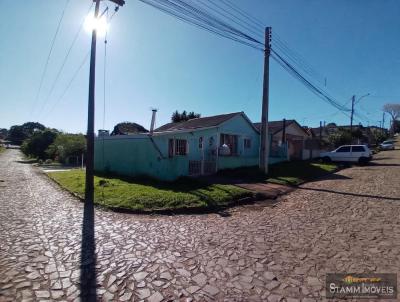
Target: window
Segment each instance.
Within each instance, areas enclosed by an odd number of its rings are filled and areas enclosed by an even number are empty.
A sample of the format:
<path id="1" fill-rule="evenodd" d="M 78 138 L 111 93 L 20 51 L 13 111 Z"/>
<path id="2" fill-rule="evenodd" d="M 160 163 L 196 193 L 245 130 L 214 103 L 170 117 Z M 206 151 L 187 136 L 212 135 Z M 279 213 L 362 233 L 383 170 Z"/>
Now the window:
<path id="1" fill-rule="evenodd" d="M 363 146 L 353 146 L 352 148 L 352 152 L 364 152 L 365 150 Z"/>
<path id="2" fill-rule="evenodd" d="M 187 153 L 187 141 L 183 139 L 176 139 L 175 142 L 175 155 L 186 155 Z"/>
<path id="3" fill-rule="evenodd" d="M 229 147 L 230 153 L 229 155 L 233 155 L 237 154 L 237 145 L 238 137 L 237 135 L 221 134 L 220 139 L 220 147 L 224 145 L 226 145 Z"/>
<path id="4" fill-rule="evenodd" d="M 245 138 L 244 141 L 244 148 L 246 149 L 250 149 L 251 147 L 251 139 L 249 138 Z"/>
<path id="5" fill-rule="evenodd" d="M 199 149 L 203 149 L 203 137 L 200 137 L 199 140 Z"/>
<path id="6" fill-rule="evenodd" d="M 350 146 L 345 146 L 343 147 L 342 147 L 336 150 L 338 151 L 335 152 L 350 152 Z"/>
<path id="7" fill-rule="evenodd" d="M 188 154 L 188 149 L 187 140 L 183 139 L 169 139 L 168 150 L 169 157 L 173 157 L 175 155 L 184 155 Z"/>
<path id="8" fill-rule="evenodd" d="M 169 157 L 173 157 L 174 153 L 174 139 L 169 139 L 168 148 L 168 155 Z"/>

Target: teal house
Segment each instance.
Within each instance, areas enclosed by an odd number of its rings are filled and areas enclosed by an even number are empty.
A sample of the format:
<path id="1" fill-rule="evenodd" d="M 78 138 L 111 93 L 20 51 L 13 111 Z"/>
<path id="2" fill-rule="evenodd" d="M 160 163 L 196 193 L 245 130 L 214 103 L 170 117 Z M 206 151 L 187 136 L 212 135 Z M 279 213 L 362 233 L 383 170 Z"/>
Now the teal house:
<path id="1" fill-rule="evenodd" d="M 128 176 L 146 176 L 166 181 L 172 181 L 182 176 L 195 176 L 211 174 L 224 169 L 252 166 L 257 166 L 259 162 L 259 144 L 260 134 L 258 130 L 243 112 L 232 113 L 194 119 L 178 123 L 169 123 L 149 132 L 130 135 L 103 135 L 96 138 L 95 145 L 95 170 L 99 172 L 108 172 Z"/>

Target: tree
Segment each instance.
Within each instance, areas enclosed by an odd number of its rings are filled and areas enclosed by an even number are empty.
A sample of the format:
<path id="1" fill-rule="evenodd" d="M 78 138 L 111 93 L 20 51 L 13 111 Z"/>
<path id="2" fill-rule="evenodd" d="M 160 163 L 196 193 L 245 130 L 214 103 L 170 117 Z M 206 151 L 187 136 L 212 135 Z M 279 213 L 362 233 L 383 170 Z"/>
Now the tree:
<path id="1" fill-rule="evenodd" d="M 0 139 L 6 139 L 8 135 L 8 130 L 4 128 L 1 128 L 0 131 Z"/>
<path id="2" fill-rule="evenodd" d="M 390 103 L 383 105 L 383 111 L 387 113 L 391 116 L 392 120 L 397 120 L 400 116 L 400 104 Z"/>
<path id="3" fill-rule="evenodd" d="M 8 134 L 7 139 L 12 142 L 12 143 L 17 145 L 21 145 L 22 143 L 27 137 L 26 133 L 24 131 L 23 127 L 20 125 L 13 125 L 15 126 L 11 126 L 9 132 L 8 130 Z"/>
<path id="4" fill-rule="evenodd" d="M 383 111 L 387 113 L 391 116 L 392 120 L 392 123 L 390 129 L 392 133 L 395 132 L 394 126 L 395 121 L 400 117 L 400 104 L 392 103 L 388 103 L 383 106 Z"/>
<path id="5" fill-rule="evenodd" d="M 21 147 L 22 151 L 25 155 L 35 157 L 40 159 L 44 159 L 48 158 L 48 154 L 46 152 L 47 148 L 53 143 L 58 133 L 51 130 L 45 130 L 43 131 L 37 131 L 29 138 L 24 141 Z"/>
<path id="6" fill-rule="evenodd" d="M 339 147 L 339 146 L 347 144 L 351 144 L 352 138 L 349 130 L 339 129 L 338 131 L 333 133 L 328 136 L 328 139 L 329 143 L 335 147 Z"/>
<path id="7" fill-rule="evenodd" d="M 172 122 L 175 123 L 186 121 L 196 118 L 200 118 L 201 116 L 201 115 L 192 111 L 192 112 L 187 113 L 187 111 L 185 110 L 180 113 L 176 110 L 177 111 L 173 112 L 171 119 Z"/>
<path id="8" fill-rule="evenodd" d="M 384 141 L 388 138 L 388 135 L 386 130 L 378 129 L 370 129 L 373 141 L 371 142 L 374 144 L 378 144 L 383 142 Z"/>
<path id="9" fill-rule="evenodd" d="M 149 131 L 143 127 L 143 126 L 136 123 L 128 122 L 123 122 L 116 125 L 115 125 L 113 130 L 111 133 L 111 135 L 124 135 L 142 133 L 148 133 Z"/>
<path id="10" fill-rule="evenodd" d="M 394 120 L 392 126 L 393 132 L 395 133 L 399 133 L 400 131 L 400 121 L 398 120 Z"/>
<path id="11" fill-rule="evenodd" d="M 22 125 L 22 126 L 25 133 L 29 136 L 33 135 L 36 131 L 42 131 L 46 129 L 46 128 L 43 124 L 36 122 L 27 122 Z"/>
<path id="12" fill-rule="evenodd" d="M 43 125 L 37 122 L 28 122 L 21 125 L 15 125 L 10 128 L 7 139 L 11 141 L 13 143 L 19 145 L 21 145 L 24 140 L 31 137 L 36 131 L 42 131 L 46 129 L 47 128 Z"/>
<path id="13" fill-rule="evenodd" d="M 72 134 L 60 133 L 46 151 L 48 157 L 59 161 L 63 163 L 68 163 L 70 157 L 74 158 L 82 156 L 81 155 L 86 153 L 86 139 L 84 135 L 80 134 Z"/>

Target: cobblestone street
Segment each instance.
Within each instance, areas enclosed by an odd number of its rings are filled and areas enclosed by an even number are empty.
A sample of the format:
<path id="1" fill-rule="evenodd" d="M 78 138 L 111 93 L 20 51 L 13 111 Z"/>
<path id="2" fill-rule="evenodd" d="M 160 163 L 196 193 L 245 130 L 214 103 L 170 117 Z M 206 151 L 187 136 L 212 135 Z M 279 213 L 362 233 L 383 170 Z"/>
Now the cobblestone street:
<path id="1" fill-rule="evenodd" d="M 371 165 L 349 168 L 321 180 L 305 184 L 299 189 L 282 197 L 275 207 L 258 205 L 245 206 L 231 209 L 226 217 L 217 214 L 164 216 L 146 216 L 117 213 L 96 209 L 95 218 L 97 293 L 98 301 L 268 301 L 307 302 L 324 300 L 325 274 L 329 272 L 398 272 L 400 267 L 400 150 L 379 153 Z M 83 204 L 58 187 L 37 169 L 28 164 L 18 162 L 21 158 L 18 150 L 6 150 L 0 157 L 0 301 L 70 301 L 79 300 L 80 289 L 81 243 Z"/>

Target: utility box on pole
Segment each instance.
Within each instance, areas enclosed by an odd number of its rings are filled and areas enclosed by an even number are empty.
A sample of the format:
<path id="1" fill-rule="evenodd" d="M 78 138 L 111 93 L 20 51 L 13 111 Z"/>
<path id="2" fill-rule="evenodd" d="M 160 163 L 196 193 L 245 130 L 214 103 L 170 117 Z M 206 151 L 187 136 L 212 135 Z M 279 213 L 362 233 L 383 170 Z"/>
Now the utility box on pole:
<path id="1" fill-rule="evenodd" d="M 265 42 L 264 65 L 263 92 L 262 109 L 261 123 L 260 140 L 260 150 L 259 157 L 260 155 L 259 166 L 260 170 L 267 174 L 268 172 L 269 157 L 270 141 L 268 131 L 268 118 L 269 96 L 269 60 L 271 49 L 271 27 L 267 27 L 265 30 Z"/>

